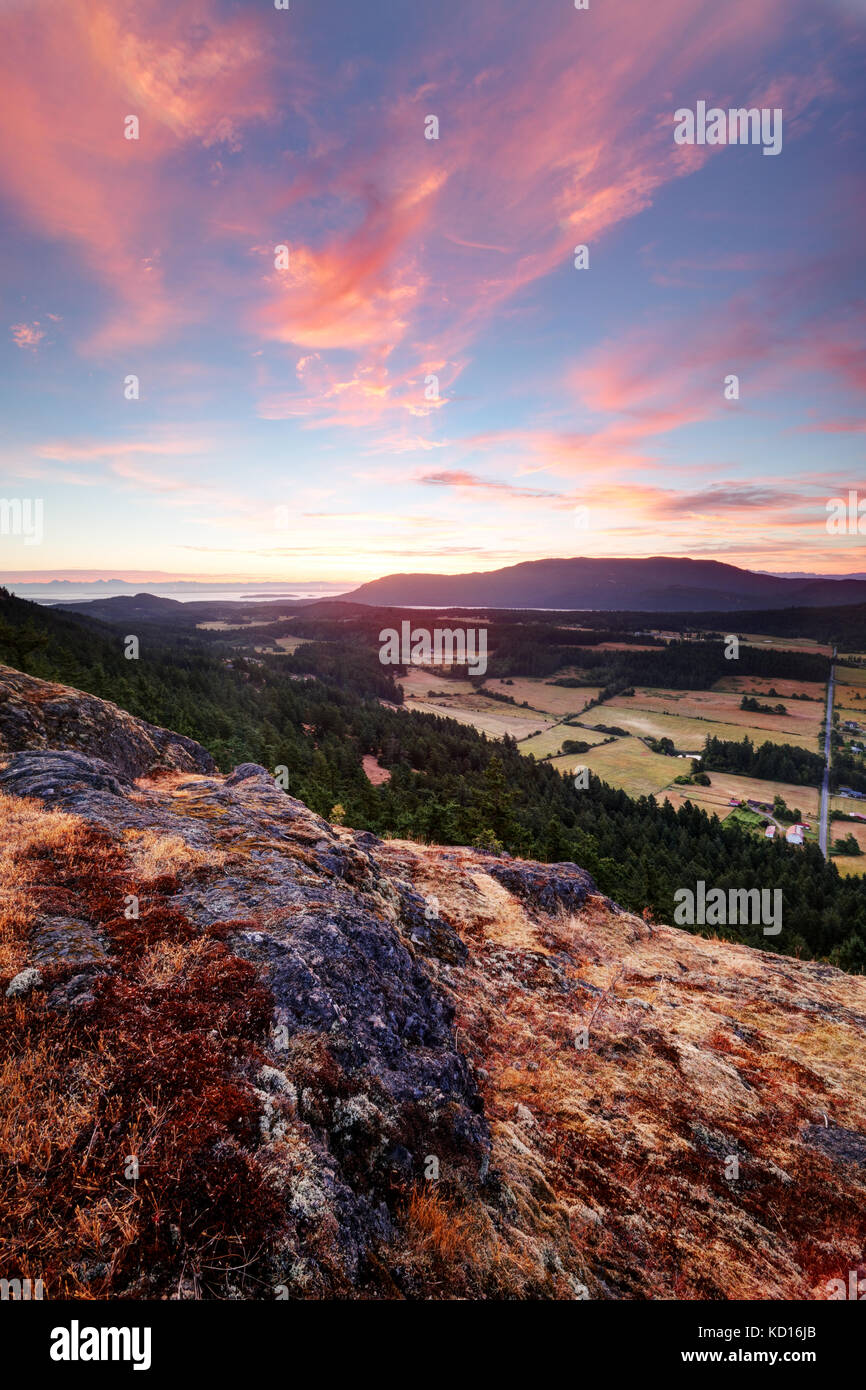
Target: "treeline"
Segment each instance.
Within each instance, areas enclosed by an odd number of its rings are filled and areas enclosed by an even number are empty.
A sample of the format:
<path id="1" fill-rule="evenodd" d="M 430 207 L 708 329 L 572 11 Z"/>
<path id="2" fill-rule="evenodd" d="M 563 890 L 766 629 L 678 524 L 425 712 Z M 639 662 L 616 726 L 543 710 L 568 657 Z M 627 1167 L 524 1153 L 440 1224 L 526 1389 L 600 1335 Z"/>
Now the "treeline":
<path id="1" fill-rule="evenodd" d="M 860 604 L 810 608 L 805 606 L 750 611 L 732 610 L 697 614 L 685 612 L 655 615 L 641 614 L 617 614 L 617 618 L 642 626 L 678 631 L 713 631 L 724 634 L 746 631 L 798 639 L 807 638 L 819 643 L 838 646 L 840 651 L 866 651 L 866 605 Z"/>
<path id="2" fill-rule="evenodd" d="M 160 646 L 150 632 L 137 662 L 122 658 L 122 631 L 0 596 L 0 660 L 48 679 L 60 680 L 117 702 L 134 714 L 192 736 L 209 748 L 223 771 L 244 760 L 289 769 L 289 791 L 326 817 L 340 804 L 348 826 L 443 844 L 477 844 L 540 860 L 577 862 L 593 874 L 601 889 L 629 910 L 672 921 L 675 891 L 700 879 L 719 887 L 780 887 L 784 893 L 783 933 L 771 938 L 748 926 L 713 929 L 763 949 L 829 959 L 845 969 L 866 971 L 866 899 L 861 878 L 843 879 L 812 845 L 799 849 L 765 841 L 688 803 L 678 810 L 649 798 L 633 799 L 590 776 L 588 789 L 576 790 L 572 778 L 520 754 L 513 740 L 496 743 L 455 720 L 387 709 L 376 700 L 316 679 L 293 679 L 284 657 L 222 658 L 193 643 Z M 374 788 L 364 774 L 360 760 L 370 752 L 393 773 L 390 782 Z"/>
<path id="3" fill-rule="evenodd" d="M 762 703 L 753 697 L 747 696 L 743 696 L 740 705 L 740 709 L 744 711 L 766 714 L 787 715 L 788 711 L 786 707 L 783 703 L 778 703 L 773 705 Z"/>
<path id="4" fill-rule="evenodd" d="M 837 749 L 834 753 L 832 759 L 830 781 L 831 787 L 835 792 L 843 785 L 853 790 L 866 793 L 866 771 L 861 760 L 841 749 Z"/>
<path id="5" fill-rule="evenodd" d="M 695 639 L 667 642 L 642 630 L 624 631 L 618 614 L 562 614 L 562 622 L 537 613 L 467 612 L 463 610 L 424 610 L 368 607 L 333 601 L 300 610 L 290 618 L 238 632 L 207 633 L 206 641 L 214 647 L 252 651 L 254 647 L 290 635 L 305 637 L 321 644 L 339 643 L 378 657 L 380 631 L 408 622 L 414 627 L 486 627 L 489 656 L 487 676 L 492 678 L 549 677 L 569 667 L 581 675 L 562 679 L 602 687 L 606 699 L 628 686 L 639 685 L 679 689 L 709 689 L 724 676 L 736 675 L 828 682 L 829 660 L 815 653 L 772 650 L 740 644 L 736 659 L 725 659 L 726 644 L 719 634 L 697 635 Z M 601 651 L 600 644 L 617 641 L 627 650 Z M 570 626 L 578 619 L 581 629 Z M 648 615 L 639 615 L 645 625 Z"/>
<path id="6" fill-rule="evenodd" d="M 767 742 L 757 747 L 747 735 L 740 741 L 727 741 L 709 735 L 705 741 L 700 764 L 694 763 L 695 769 L 725 771 L 766 780 L 785 782 L 797 785 L 819 786 L 823 778 L 824 760 L 820 755 L 793 745 Z"/>
<path id="7" fill-rule="evenodd" d="M 692 611 L 660 612 L 647 610 L 581 611 L 578 616 L 572 611 L 544 612 L 540 610 L 515 610 L 508 612 L 482 607 L 472 609 L 497 623 L 521 625 L 527 622 L 566 623 L 578 620 L 583 626 L 608 630 L 617 634 L 616 640 L 623 640 L 626 633 L 642 634 L 656 630 L 711 637 L 718 641 L 729 634 L 756 633 L 801 639 L 807 638 L 822 644 L 837 645 L 841 651 L 866 651 L 866 604 L 856 604 L 825 607 L 802 606 L 759 610 L 735 609 L 696 613 Z M 456 615 L 462 610 L 449 610 Z"/>
<path id="8" fill-rule="evenodd" d="M 822 682 L 826 684 L 829 677 L 829 661 L 820 655 L 790 651 L 775 651 L 740 645 L 737 659 L 726 659 L 724 643 L 712 641 L 675 641 L 658 651 L 639 651 L 598 653 L 574 651 L 559 663 L 582 669 L 587 684 L 598 684 L 615 693 L 629 686 L 642 686 L 673 689 L 709 690 L 721 679 L 732 675 Z M 559 677 L 554 684 L 574 685 L 573 677 Z"/>

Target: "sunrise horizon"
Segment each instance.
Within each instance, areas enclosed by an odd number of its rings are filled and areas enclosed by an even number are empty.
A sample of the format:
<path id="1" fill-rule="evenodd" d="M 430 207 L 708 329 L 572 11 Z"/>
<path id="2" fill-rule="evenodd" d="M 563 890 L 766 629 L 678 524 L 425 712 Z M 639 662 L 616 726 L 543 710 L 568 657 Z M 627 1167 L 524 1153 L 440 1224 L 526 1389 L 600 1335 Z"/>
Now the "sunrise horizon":
<path id="1" fill-rule="evenodd" d="M 599 560 L 640 560 L 661 559 L 712 561 L 756 574 L 785 578 L 843 579 L 860 576 L 866 572 L 851 566 L 836 570 L 766 568 L 759 565 L 737 564 L 724 556 L 705 555 L 693 556 L 650 552 L 623 556 L 601 555 L 585 556 L 576 552 L 570 555 L 525 556 L 504 563 L 486 562 L 463 566 L 457 565 L 427 569 L 409 565 L 375 569 L 339 578 L 307 571 L 290 576 L 268 571 L 257 575 L 246 572 L 212 571 L 170 571 L 129 569 L 123 566 L 104 569 L 85 567 L 79 569 L 2 571 L 0 582 L 11 589 L 64 584 L 87 586 L 118 584 L 163 587 L 175 585 L 199 586 L 232 585 L 247 587 L 259 585 L 295 587 L 351 588 L 391 575 L 421 573 L 446 577 L 477 573 L 491 573 L 520 564 L 546 561 L 582 559 Z"/>
<path id="2" fill-rule="evenodd" d="M 152 4 L 118 12 L 96 0 L 70 0 L 60 26 L 40 0 L 2 15 L 0 192 L 9 279 L 0 354 L 7 398 L 3 506 L 40 508 L 39 528 L 2 511 L 2 565 L 14 573 L 166 575 L 351 585 L 395 572 L 463 573 L 553 556 L 710 558 L 766 573 L 848 574 L 863 565 L 859 527 L 830 532 L 827 507 L 861 482 L 866 339 L 858 280 L 865 201 L 856 133 L 857 19 L 849 0 L 727 3 L 599 6 L 443 3 L 433 14 L 336 2 L 326 25 L 303 6 Z"/>

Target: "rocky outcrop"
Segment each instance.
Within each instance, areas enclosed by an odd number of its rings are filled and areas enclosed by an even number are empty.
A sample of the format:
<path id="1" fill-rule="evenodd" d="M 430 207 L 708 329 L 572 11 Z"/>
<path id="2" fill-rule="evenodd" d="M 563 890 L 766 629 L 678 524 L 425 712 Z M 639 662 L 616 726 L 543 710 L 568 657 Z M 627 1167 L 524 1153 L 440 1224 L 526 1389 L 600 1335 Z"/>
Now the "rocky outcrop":
<path id="1" fill-rule="evenodd" d="M 266 769 L 246 763 L 228 776 L 165 767 L 165 757 L 198 755 L 109 706 L 65 692 L 72 748 L 46 749 L 48 723 L 36 721 L 37 745 L 0 756 L 1 1034 L 29 1134 L 52 1133 L 49 1149 L 19 1137 L 5 1199 L 3 1269 L 46 1278 L 49 1296 L 290 1297 L 817 1298 L 862 1260 L 866 1201 L 866 1104 L 858 1080 L 866 1067 L 866 981 L 830 969 L 646 924 L 606 901 L 578 865 L 540 865 L 466 849 L 420 846 L 332 826 L 281 790 Z M 82 750 L 76 700 L 86 728 L 110 730 L 97 755 Z M 159 753 L 156 775 L 137 774 L 151 748 Z M 127 720 L 138 743 L 116 751 Z"/>
<path id="2" fill-rule="evenodd" d="M 205 772 L 214 770 L 213 758 L 195 741 L 137 719 L 115 705 L 66 686 L 41 680 L 0 665 L 0 753 L 27 749 L 72 750 L 107 761 L 116 776 L 133 778 L 159 768 Z"/>

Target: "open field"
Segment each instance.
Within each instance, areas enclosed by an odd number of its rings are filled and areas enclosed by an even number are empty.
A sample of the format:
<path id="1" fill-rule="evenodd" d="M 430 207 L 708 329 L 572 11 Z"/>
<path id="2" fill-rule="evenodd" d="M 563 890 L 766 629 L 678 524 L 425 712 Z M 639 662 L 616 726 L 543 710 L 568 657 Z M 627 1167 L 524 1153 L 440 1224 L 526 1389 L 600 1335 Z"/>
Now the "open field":
<path id="1" fill-rule="evenodd" d="M 437 697 L 442 694 L 451 695 L 473 694 L 474 690 L 472 683 L 464 679 L 450 679 L 423 669 L 410 667 L 405 675 L 398 682 L 402 688 L 407 699 L 432 697 L 431 692 Z"/>
<path id="2" fill-rule="evenodd" d="M 832 820 L 828 837 L 830 845 L 837 839 L 845 839 L 849 833 L 853 835 L 866 856 L 866 823 L 857 823 Z M 862 871 L 866 873 L 866 858 L 862 862 Z"/>
<path id="3" fill-rule="evenodd" d="M 222 620 L 201 622 L 196 624 L 196 630 L 217 631 L 229 631 L 236 632 L 255 627 L 266 626 L 275 620 L 269 617 L 257 620 L 245 621 L 241 623 L 230 623 Z"/>
<path id="4" fill-rule="evenodd" d="M 764 634 L 739 634 L 740 641 L 747 645 L 764 647 L 776 650 L 785 650 L 814 653 L 828 657 L 832 656 L 832 646 L 820 643 L 810 638 L 793 638 L 768 636 Z"/>
<path id="5" fill-rule="evenodd" d="M 834 689 L 834 712 L 850 711 L 849 715 L 842 716 L 866 722 L 866 687 L 860 687 L 849 684 L 841 684 L 837 682 Z"/>
<path id="6" fill-rule="evenodd" d="M 561 717 L 570 713 L 580 713 L 589 701 L 598 697 L 601 688 L 596 685 L 577 688 L 560 687 L 542 679 L 514 677 L 510 684 L 500 679 L 488 680 L 482 689 L 489 689 L 510 696 L 519 703 L 527 701 L 533 709 Z"/>
<path id="7" fill-rule="evenodd" d="M 729 773 L 710 771 L 711 785 L 707 787 L 698 785 L 668 786 L 662 795 L 677 809 L 688 800 L 725 820 L 735 809 L 728 804 L 732 798 L 772 805 L 775 796 L 780 795 L 790 809 L 799 809 L 806 820 L 817 824 L 820 796 L 817 788 L 745 777 Z"/>
<path id="8" fill-rule="evenodd" d="M 566 755 L 553 760 L 553 767 L 568 772 L 579 766 L 585 766 L 612 786 L 619 788 L 634 796 L 656 794 L 670 782 L 678 769 L 690 769 L 690 763 L 652 753 L 638 738 L 625 738 L 599 747 L 581 755 Z"/>
<path id="9" fill-rule="evenodd" d="M 303 645 L 313 640 L 305 637 L 299 637 L 286 636 L 273 639 L 269 645 L 257 645 L 255 648 L 256 652 L 263 653 L 272 652 L 274 645 L 283 652 L 287 654 L 293 654 Z"/>
<path id="10" fill-rule="evenodd" d="M 840 856 L 832 856 L 832 860 L 841 875 L 847 877 L 866 874 L 866 857 Z"/>
<path id="11" fill-rule="evenodd" d="M 559 754 L 565 740 L 572 739 L 595 745 L 602 743 L 608 736 L 602 733 L 575 727 L 560 723 L 537 735 L 520 742 L 519 751 L 523 754 L 532 754 L 538 759 Z"/>
<path id="12" fill-rule="evenodd" d="M 823 718 L 824 706 L 810 702 L 791 701 L 787 706 L 788 715 L 762 714 L 739 709 L 742 693 L 715 690 L 705 691 L 673 691 L 637 688 L 633 697 L 617 696 L 615 701 L 602 707 L 607 711 L 615 704 L 624 708 L 645 710 L 652 713 L 669 714 L 694 721 L 707 720 L 759 731 L 762 741 L 801 743 L 802 739 L 817 739 Z M 770 703 L 785 702 L 771 698 Z"/>
<path id="13" fill-rule="evenodd" d="M 392 777 L 392 773 L 381 765 L 376 757 L 370 754 L 365 754 L 362 759 L 362 769 L 369 782 L 375 786 L 386 784 Z"/>
<path id="14" fill-rule="evenodd" d="M 655 644 L 643 644 L 610 641 L 600 643 L 593 647 L 592 650 L 601 651 L 653 651 L 662 650 Z"/>
<path id="15" fill-rule="evenodd" d="M 772 703 L 779 699 L 783 701 L 795 695 L 808 695 L 817 703 L 826 704 L 826 684 L 821 682 L 795 680 L 780 678 L 730 675 L 725 677 L 716 683 L 713 690 L 734 692 L 742 695 L 767 696 Z M 779 692 L 776 697 L 767 695 L 771 688 Z"/>
<path id="16" fill-rule="evenodd" d="M 748 735 L 757 746 L 766 741 L 793 744 L 816 752 L 824 713 L 825 686 L 818 682 L 750 678 L 731 675 L 710 691 L 685 691 L 638 687 L 634 696 L 621 697 L 585 712 L 586 721 L 625 728 L 629 735 L 607 744 L 603 733 L 560 721 L 569 714 L 582 715 L 588 700 L 598 698 L 599 687 L 562 687 L 542 678 L 513 678 L 511 685 L 496 678 L 477 691 L 471 684 L 415 669 L 402 680 L 407 708 L 454 718 L 498 739 L 507 734 L 518 739 L 521 753 L 548 759 L 561 772 L 585 765 L 610 784 L 634 796 L 651 794 L 678 807 L 688 800 L 725 820 L 733 811 L 731 799 L 771 803 L 777 794 L 817 827 L 819 795 L 817 789 L 711 771 L 711 786 L 674 785 L 674 777 L 690 772 L 690 761 L 652 753 L 640 739 L 670 737 L 680 751 L 699 753 L 708 734 L 737 741 Z M 786 702 L 789 715 L 763 715 L 738 709 L 743 694 L 754 694 L 770 703 Z M 594 744 L 585 754 L 561 754 L 562 743 L 568 739 Z M 517 702 L 514 706 L 484 697 L 486 690 L 505 693 Z M 813 701 L 794 701 L 791 697 L 802 692 L 815 696 Z M 766 694 L 771 686 L 779 693 L 774 697 Z"/>
<path id="17" fill-rule="evenodd" d="M 442 717 L 452 718 L 461 723 L 470 725 L 491 737 L 500 739 L 507 735 L 522 740 L 530 731 L 550 729 L 553 720 L 535 712 L 519 711 L 516 715 L 507 707 L 491 701 L 488 708 L 472 708 L 457 702 L 436 703 L 413 699 L 407 702 L 404 708 Z"/>
<path id="18" fill-rule="evenodd" d="M 840 666 L 836 665 L 836 676 L 838 681 L 843 684 L 847 684 L 858 687 L 861 689 L 866 685 L 866 668 Z"/>
<path id="19" fill-rule="evenodd" d="M 845 839 L 849 833 L 853 835 L 863 852 L 862 856 L 838 856 L 831 853 L 832 860 L 841 874 L 846 876 L 866 874 L 866 823 L 860 824 L 848 822 L 831 821 L 829 826 L 828 845 L 831 851 L 835 839 Z"/>
<path id="20" fill-rule="evenodd" d="M 866 800 L 859 800 L 856 798 L 847 797 L 831 793 L 829 811 L 837 810 L 849 814 L 866 815 Z"/>
<path id="21" fill-rule="evenodd" d="M 522 741 L 522 751 L 530 751 L 542 757 L 541 746 L 528 736 L 538 733 L 544 738 L 553 730 L 543 746 L 544 753 L 557 752 L 565 738 L 572 737 L 593 743 L 604 737 L 573 730 L 559 722 L 567 714 L 580 714 L 589 700 L 597 698 L 599 686 L 569 689 L 552 685 L 540 679 L 516 677 L 509 686 L 497 678 L 478 690 L 468 681 L 445 678 L 422 669 L 411 669 L 401 681 L 405 697 L 405 708 L 457 719 L 472 726 L 491 737 L 502 738 L 507 734 Z M 484 692 L 488 689 L 508 695 L 518 703 L 513 705 L 492 698 Z"/>
<path id="22" fill-rule="evenodd" d="M 533 707 L 513 706 L 486 696 L 483 691 L 474 691 L 451 698 L 443 694 L 426 701 L 426 703 L 441 705 L 444 711 L 454 708 L 486 714 L 494 714 L 518 722 L 524 735 L 541 723 L 547 724 L 557 721 L 557 717 L 549 712 Z"/>
<path id="23" fill-rule="evenodd" d="M 725 740 L 740 741 L 747 736 L 759 745 L 765 742 L 788 743 L 812 751 L 818 751 L 818 722 L 811 733 L 796 732 L 797 721 L 790 717 L 756 715 L 736 710 L 739 719 L 712 719 L 708 712 L 703 718 L 667 712 L 667 700 L 658 702 L 662 708 L 645 709 L 633 699 L 624 699 L 620 696 L 613 702 L 600 706 L 590 712 L 589 721 L 622 728 L 636 735 L 655 738 L 670 737 L 680 752 L 700 752 L 708 735 Z M 697 692 L 673 692 L 677 695 L 694 696 Z M 708 711 L 714 707 L 709 703 L 702 707 Z M 715 692 L 699 692 L 711 697 Z"/>

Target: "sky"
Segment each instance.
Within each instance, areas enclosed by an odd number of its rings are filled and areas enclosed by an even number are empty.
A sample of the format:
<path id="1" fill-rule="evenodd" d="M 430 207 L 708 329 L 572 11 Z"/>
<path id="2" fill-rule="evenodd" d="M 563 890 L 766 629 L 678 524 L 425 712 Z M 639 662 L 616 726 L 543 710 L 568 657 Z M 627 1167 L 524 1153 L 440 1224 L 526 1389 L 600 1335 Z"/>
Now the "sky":
<path id="1" fill-rule="evenodd" d="M 827 533 L 827 501 L 865 487 L 864 0 L 593 0 L 581 11 L 569 0 L 290 0 L 287 10 L 259 1 L 0 0 L 0 361 L 2 498 L 40 504 L 41 529 L 3 521 L 0 570 L 7 579 L 167 576 L 350 583 L 409 569 L 456 573 L 551 556 L 692 555 L 777 573 L 866 571 L 862 535 Z M 782 151 L 766 156 L 759 144 L 677 144 L 675 112 L 698 105 L 782 111 Z"/>

